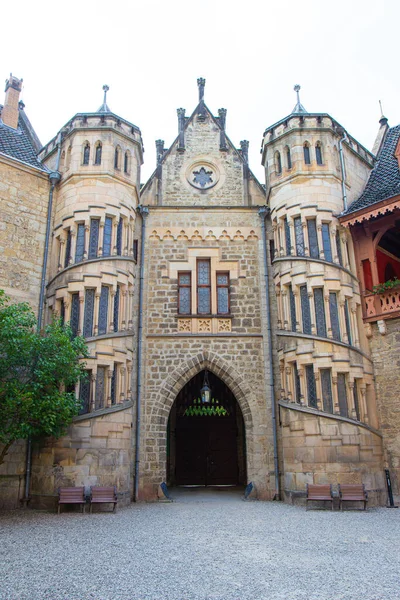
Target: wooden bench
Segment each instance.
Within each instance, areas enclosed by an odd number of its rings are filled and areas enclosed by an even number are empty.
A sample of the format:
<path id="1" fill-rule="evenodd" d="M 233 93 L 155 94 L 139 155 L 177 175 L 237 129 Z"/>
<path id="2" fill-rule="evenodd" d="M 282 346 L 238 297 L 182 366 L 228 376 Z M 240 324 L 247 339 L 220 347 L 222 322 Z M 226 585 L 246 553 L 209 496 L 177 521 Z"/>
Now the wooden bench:
<path id="1" fill-rule="evenodd" d="M 364 484 L 338 484 L 339 496 L 339 509 L 343 511 L 343 502 L 364 502 L 364 510 L 366 510 L 366 506 L 368 501 L 368 495 L 365 489 Z"/>
<path id="2" fill-rule="evenodd" d="M 327 502 L 325 501 L 331 502 L 331 508 L 333 511 L 333 502 L 332 485 L 330 484 L 325 485 L 307 484 L 306 488 L 307 490 L 306 506 L 306 510 L 308 510 L 308 502 L 313 501 L 322 501 Z"/>
<path id="3" fill-rule="evenodd" d="M 59 492 L 58 509 L 58 514 L 60 514 L 62 504 L 80 504 L 82 507 L 82 511 L 84 514 L 85 510 L 86 499 L 85 496 L 85 489 L 82 485 L 82 487 L 60 487 L 58 491 Z"/>
<path id="4" fill-rule="evenodd" d="M 92 486 L 90 489 L 90 513 L 92 513 L 93 504 L 102 503 L 113 503 L 113 512 L 115 512 L 118 499 L 117 500 L 117 495 L 116 486 Z"/>

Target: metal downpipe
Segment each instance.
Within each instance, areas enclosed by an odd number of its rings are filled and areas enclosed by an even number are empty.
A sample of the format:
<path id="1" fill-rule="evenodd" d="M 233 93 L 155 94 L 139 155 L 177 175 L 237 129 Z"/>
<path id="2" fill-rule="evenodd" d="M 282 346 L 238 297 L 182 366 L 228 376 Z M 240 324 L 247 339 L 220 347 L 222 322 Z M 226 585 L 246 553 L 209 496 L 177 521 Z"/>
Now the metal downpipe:
<path id="1" fill-rule="evenodd" d="M 134 497 L 134 502 L 138 501 L 139 487 L 140 448 L 141 405 L 142 375 L 141 364 L 142 366 L 142 343 L 143 321 L 143 299 L 144 277 L 145 238 L 146 224 L 146 219 L 149 213 L 149 208 L 139 205 L 138 210 L 142 217 L 141 238 L 140 265 L 139 292 L 139 311 L 138 334 L 137 357 L 137 394 L 136 427 L 135 452 L 135 474 Z"/>
<path id="2" fill-rule="evenodd" d="M 270 383 L 269 381 L 271 399 L 273 439 L 274 459 L 275 493 L 274 500 L 280 500 L 279 462 L 278 455 L 277 428 L 275 395 L 273 362 L 272 341 L 271 318 L 270 309 L 269 286 L 268 266 L 267 255 L 267 246 L 265 220 L 270 211 L 267 206 L 259 207 L 259 215 L 261 220 L 263 247 L 265 290 L 266 309 L 267 331 L 268 359 L 270 367 Z"/>

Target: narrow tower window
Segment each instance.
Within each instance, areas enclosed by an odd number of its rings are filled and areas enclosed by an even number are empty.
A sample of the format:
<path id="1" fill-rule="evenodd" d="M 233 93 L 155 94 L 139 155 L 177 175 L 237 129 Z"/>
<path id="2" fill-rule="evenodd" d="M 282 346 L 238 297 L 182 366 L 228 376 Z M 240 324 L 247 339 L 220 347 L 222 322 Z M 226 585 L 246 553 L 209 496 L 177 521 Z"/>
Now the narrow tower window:
<path id="1" fill-rule="evenodd" d="M 296 252 L 297 256 L 305 256 L 305 248 L 304 243 L 303 228 L 301 220 L 301 217 L 296 217 L 294 220 L 295 237 L 296 245 Z"/>
<path id="2" fill-rule="evenodd" d="M 315 149 L 316 157 L 316 161 L 318 165 L 322 165 L 323 163 L 322 150 L 321 143 L 319 142 L 317 142 Z"/>
<path id="3" fill-rule="evenodd" d="M 65 255 L 64 266 L 65 268 L 69 265 L 71 257 L 71 244 L 72 238 L 71 233 L 71 229 L 68 229 L 67 233 L 67 237 L 65 247 Z"/>
<path id="4" fill-rule="evenodd" d="M 110 217 L 106 217 L 105 220 L 103 238 L 103 251 L 102 256 L 107 257 L 111 255 L 111 251 L 112 229 L 112 218 Z"/>
<path id="5" fill-rule="evenodd" d="M 332 336 L 334 340 L 340 341 L 340 332 L 339 319 L 337 299 L 337 294 L 334 292 L 329 292 L 329 307 L 331 323 L 332 332 Z"/>
<path id="6" fill-rule="evenodd" d="M 216 277 L 217 279 L 217 314 L 229 314 L 230 310 L 229 293 L 229 273 L 217 273 Z"/>
<path id="7" fill-rule="evenodd" d="M 91 383 L 92 375 L 92 370 L 86 370 L 86 377 L 80 381 L 79 394 L 79 398 L 81 405 L 80 414 L 88 413 L 90 410 Z"/>
<path id="8" fill-rule="evenodd" d="M 95 293 L 95 289 L 86 289 L 85 294 L 85 307 L 84 311 L 83 334 L 84 337 L 91 337 L 93 334 L 93 319 L 94 313 Z"/>
<path id="9" fill-rule="evenodd" d="M 287 169 L 291 169 L 292 167 L 291 152 L 289 147 L 287 145 L 286 150 L 286 157 Z"/>
<path id="10" fill-rule="evenodd" d="M 311 164 L 310 149 L 308 142 L 306 142 L 303 147 L 304 159 L 304 161 L 306 165 L 310 165 Z"/>
<path id="11" fill-rule="evenodd" d="M 295 402 L 299 404 L 301 403 L 301 387 L 299 374 L 296 361 L 293 364 L 293 370 L 295 389 Z"/>
<path id="12" fill-rule="evenodd" d="M 290 284 L 289 287 L 289 296 L 290 310 L 291 326 L 291 330 L 292 332 L 296 332 L 296 310 L 295 297 L 293 291 L 292 284 Z"/>
<path id="13" fill-rule="evenodd" d="M 126 151 L 124 157 L 124 172 L 125 174 L 129 173 L 130 169 L 130 155 L 128 151 Z"/>
<path id="14" fill-rule="evenodd" d="M 120 256 L 122 255 L 122 244 L 123 224 L 123 219 L 121 218 L 120 217 L 117 228 L 116 250 L 117 255 Z"/>
<path id="15" fill-rule="evenodd" d="M 85 243 L 85 226 L 83 223 L 79 223 L 77 227 L 76 247 L 75 252 L 75 263 L 77 263 L 82 261 L 84 257 Z"/>
<path id="16" fill-rule="evenodd" d="M 111 380 L 111 403 L 113 406 L 116 402 L 117 381 L 117 365 L 118 364 L 114 363 L 114 368 Z"/>
<path id="17" fill-rule="evenodd" d="M 100 409 L 104 407 L 105 383 L 105 367 L 97 367 L 96 385 L 95 408 Z"/>
<path id="18" fill-rule="evenodd" d="M 314 303 L 315 309 L 316 325 L 317 335 L 321 337 L 326 337 L 327 335 L 326 326 L 326 322 L 324 305 L 323 288 L 316 288 L 314 291 Z"/>
<path id="19" fill-rule="evenodd" d="M 321 369 L 320 371 L 321 379 L 321 383 L 323 404 L 323 408 L 325 412 L 333 413 L 333 399 L 332 394 L 331 373 L 331 369 Z"/>
<path id="20" fill-rule="evenodd" d="M 326 261 L 331 262 L 332 262 L 332 251 L 331 246 L 330 233 L 329 224 L 327 223 L 323 223 L 322 226 L 322 232 L 323 248 L 325 259 Z"/>
<path id="21" fill-rule="evenodd" d="M 306 373 L 307 387 L 308 402 L 308 406 L 313 408 L 317 408 L 317 398 L 316 385 L 313 365 L 306 365 L 305 369 Z"/>
<path id="22" fill-rule="evenodd" d="M 90 230 L 89 247 L 88 258 L 90 259 L 97 258 L 98 249 L 99 229 L 100 219 L 90 219 Z"/>
<path id="23" fill-rule="evenodd" d="M 290 228 L 287 217 L 285 217 L 284 220 L 285 239 L 286 247 L 286 252 L 287 256 L 291 256 L 291 237 Z"/>
<path id="24" fill-rule="evenodd" d="M 99 305 L 98 328 L 98 335 L 107 334 L 108 305 L 109 301 L 109 290 L 108 286 L 101 286 L 101 291 Z"/>
<path id="25" fill-rule="evenodd" d="M 80 309 L 79 294 L 74 292 L 71 299 L 71 317 L 70 324 L 72 332 L 74 337 L 78 335 L 80 315 Z"/>
<path id="26" fill-rule="evenodd" d="M 347 394 L 346 385 L 346 375 L 343 373 L 338 373 L 337 378 L 337 388 L 339 408 L 340 415 L 344 417 L 348 416 Z"/>
<path id="27" fill-rule="evenodd" d="M 302 315 L 303 333 L 307 334 L 311 334 L 311 317 L 309 301 L 307 287 L 308 286 L 304 285 L 300 287 L 300 293 L 301 307 Z"/>
<path id="28" fill-rule="evenodd" d="M 345 319 L 346 331 L 348 339 L 348 345 L 352 345 L 351 325 L 350 323 L 349 302 L 347 298 L 345 301 L 344 307 Z"/>
<path id="29" fill-rule="evenodd" d="M 119 147 L 117 147 L 115 148 L 114 159 L 114 167 L 115 169 L 119 169 L 120 155 Z"/>
<path id="30" fill-rule="evenodd" d="M 89 165 L 90 151 L 90 145 L 88 142 L 84 145 L 83 154 L 83 165 Z"/>
<path id="31" fill-rule="evenodd" d="M 279 176 L 282 172 L 282 169 L 281 156 L 279 152 L 276 152 L 275 157 L 275 164 L 276 172 Z"/>
<path id="32" fill-rule="evenodd" d="M 317 232 L 316 223 L 316 219 L 308 219 L 307 224 L 309 243 L 309 247 L 310 257 L 315 258 L 319 258 L 319 252 Z"/>
<path id="33" fill-rule="evenodd" d="M 340 233 L 338 229 L 336 231 L 335 242 L 336 240 L 336 247 L 337 251 L 338 261 L 340 265 L 343 265 L 343 261 L 342 254 L 341 246 Z"/>
<path id="34" fill-rule="evenodd" d="M 113 318 L 113 326 L 114 332 L 118 332 L 119 330 L 119 315 L 120 293 L 120 285 L 117 285 L 116 293 L 114 297 Z"/>
<path id="35" fill-rule="evenodd" d="M 102 145 L 99 141 L 96 146 L 95 155 L 95 165 L 99 165 L 101 164 L 102 152 Z"/>

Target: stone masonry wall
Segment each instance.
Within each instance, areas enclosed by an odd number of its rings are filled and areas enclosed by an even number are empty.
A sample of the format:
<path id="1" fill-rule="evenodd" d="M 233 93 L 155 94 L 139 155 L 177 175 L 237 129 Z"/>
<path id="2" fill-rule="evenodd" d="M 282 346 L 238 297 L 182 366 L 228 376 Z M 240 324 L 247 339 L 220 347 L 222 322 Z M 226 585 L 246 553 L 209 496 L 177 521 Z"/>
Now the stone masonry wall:
<path id="1" fill-rule="evenodd" d="M 305 497 L 306 484 L 332 484 L 337 491 L 337 484 L 364 483 L 369 495 L 369 505 L 385 505 L 386 494 L 383 467 L 382 440 L 378 434 L 367 428 L 340 418 L 330 418 L 286 407 L 281 404 L 280 411 L 282 430 L 284 473 L 284 495 L 287 501 L 296 502 L 303 502 Z"/>
<path id="2" fill-rule="evenodd" d="M 31 505 L 35 507 L 55 508 L 57 491 L 60 486 L 85 486 L 88 493 L 90 485 L 116 485 L 120 504 L 128 504 L 131 500 L 132 492 L 130 480 L 132 416 L 132 408 L 121 410 L 105 410 L 104 414 L 91 418 L 81 417 L 75 418 L 66 435 L 58 440 L 50 438 L 43 443 L 35 445 L 32 458 L 32 468 Z"/>
<path id="3" fill-rule="evenodd" d="M 16 302 L 28 301 L 37 314 L 40 283 L 43 260 L 43 254 L 49 192 L 49 184 L 47 175 L 33 169 L 12 163 L 12 161 L 0 160 L 0 199 L 1 211 L 0 234 L 0 287 Z"/>
<path id="4" fill-rule="evenodd" d="M 387 334 L 383 335 L 379 332 L 377 324 L 371 324 L 372 334 L 370 340 L 371 352 L 374 364 L 377 400 L 381 430 L 383 434 L 383 439 L 385 462 L 385 467 L 389 469 L 391 477 L 393 492 L 396 502 L 400 502 L 400 369 L 400 319 L 385 320 Z"/>

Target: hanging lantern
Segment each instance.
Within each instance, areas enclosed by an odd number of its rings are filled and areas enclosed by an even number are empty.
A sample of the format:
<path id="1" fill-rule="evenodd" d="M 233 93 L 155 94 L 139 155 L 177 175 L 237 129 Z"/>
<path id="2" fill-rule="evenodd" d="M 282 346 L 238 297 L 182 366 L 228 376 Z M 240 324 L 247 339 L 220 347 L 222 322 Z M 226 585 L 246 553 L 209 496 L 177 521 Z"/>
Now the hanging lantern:
<path id="1" fill-rule="evenodd" d="M 207 369 L 205 369 L 204 379 L 203 384 L 203 386 L 200 391 L 201 395 L 201 400 L 203 404 L 209 404 L 211 401 L 211 389 L 209 386 Z"/>

